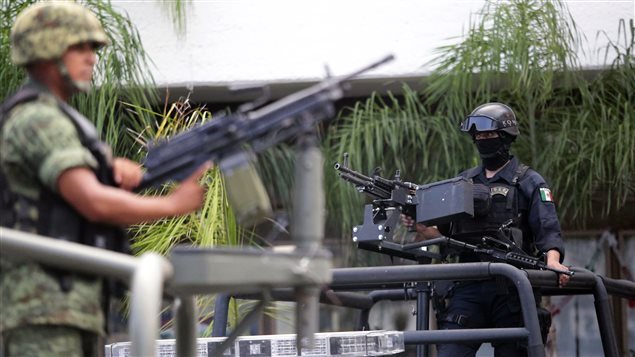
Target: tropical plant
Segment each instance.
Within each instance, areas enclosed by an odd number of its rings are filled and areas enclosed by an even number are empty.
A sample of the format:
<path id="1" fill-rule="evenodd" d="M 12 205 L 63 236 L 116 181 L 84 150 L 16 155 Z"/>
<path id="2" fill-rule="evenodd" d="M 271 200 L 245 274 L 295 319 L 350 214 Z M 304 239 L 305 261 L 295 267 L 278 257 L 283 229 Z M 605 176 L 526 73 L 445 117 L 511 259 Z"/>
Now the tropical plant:
<path id="1" fill-rule="evenodd" d="M 605 68 L 600 77 L 590 80 L 579 65 L 576 53 L 583 41 L 564 3 L 527 0 L 517 0 L 508 2 L 488 1 L 466 34 L 456 44 L 438 48 L 438 57 L 429 64 L 435 69 L 422 84 L 420 94 L 406 87 L 402 98 L 373 96 L 344 114 L 328 132 L 327 150 L 331 159 L 341 158 L 344 151 L 351 154 L 351 167 L 368 172 L 375 166 L 384 165 L 384 175 L 390 175 L 395 168 L 401 168 L 405 180 L 421 183 L 455 175 L 461 170 L 478 164 L 478 157 L 468 137 L 460 134 L 457 125 L 476 105 L 492 101 L 504 102 L 514 108 L 520 120 L 521 136 L 513 148 L 516 155 L 542 173 L 560 195 L 559 212 L 566 227 L 584 226 L 591 217 L 592 202 L 603 206 L 603 215 L 623 206 L 626 199 L 635 193 L 633 179 L 635 171 L 633 101 L 634 82 L 632 38 L 627 40 L 629 30 L 623 25 L 624 45 L 613 44 L 610 48 L 618 53 L 612 65 Z M 334 182 L 327 198 L 331 224 L 341 223 L 340 236 L 348 236 L 347 231 L 355 222 L 361 222 L 361 197 L 350 188 Z"/>
<path id="2" fill-rule="evenodd" d="M 14 20 L 18 13 L 29 4 L 26 2 L 22 2 L 6 0 L 2 0 L 0 8 L 0 78 L 2 85 L 0 88 L 0 98 L 5 98 L 19 87 L 25 77 L 25 72 L 21 69 L 13 65 L 11 61 L 10 50 L 10 33 Z"/>
<path id="3" fill-rule="evenodd" d="M 514 1 L 506 3 L 487 3 L 478 24 L 474 25 L 462 43 L 445 48 L 438 61 L 439 66 L 425 91 L 427 104 L 434 104 L 450 118 L 456 118 L 456 108 L 466 113 L 478 103 L 495 100 L 509 103 L 516 111 L 520 119 L 522 135 L 515 149 L 520 158 L 537 169 L 553 184 L 555 192 L 559 193 L 559 213 L 569 227 L 584 226 L 592 216 L 592 204 L 602 206 L 603 216 L 623 205 L 627 196 L 633 194 L 633 150 L 632 139 L 622 140 L 621 135 L 633 135 L 632 101 L 633 83 L 626 80 L 633 77 L 632 54 L 632 43 L 625 38 L 623 47 L 609 46 L 616 51 L 616 60 L 605 69 L 599 78 L 588 80 L 578 62 L 576 51 L 581 45 L 581 38 L 564 4 L 556 2 Z M 607 86 L 620 88 L 609 92 L 603 89 Z M 468 103 L 469 107 L 461 107 L 461 97 Z M 622 33 L 627 36 L 626 26 L 622 25 Z"/>
<path id="4" fill-rule="evenodd" d="M 89 0 L 82 3 L 99 18 L 112 44 L 98 52 L 99 60 L 95 70 L 97 87 L 88 94 L 74 96 L 73 105 L 94 122 L 103 140 L 109 143 L 117 156 L 139 158 L 145 153 L 145 145 L 148 141 L 169 136 L 192 125 L 209 119 L 211 115 L 202 108 L 192 108 L 186 99 L 165 107 L 163 113 L 156 113 L 151 109 L 158 101 L 154 86 L 154 81 L 148 69 L 150 61 L 143 48 L 139 34 L 129 17 L 115 10 L 110 1 Z M 215 169 L 207 174 L 208 189 L 202 209 L 196 214 L 136 226 L 131 229 L 135 241 L 133 247 L 138 253 L 152 251 L 164 254 L 176 244 L 185 243 L 204 246 L 222 245 L 239 245 L 242 234 L 227 203 L 222 179 Z M 14 91 L 24 80 L 26 73 L 11 64 L 9 36 L 11 27 L 18 13 L 34 2 L 30 0 L 20 1 L 3 1 L 0 13 L 0 74 L 3 85 L 0 93 L 3 98 Z M 182 20 L 184 3 L 179 1 L 167 4 L 171 13 Z M 210 299 L 201 298 L 201 304 L 210 304 Z M 160 194 L 171 187 L 147 194 Z"/>
<path id="5" fill-rule="evenodd" d="M 565 97 L 552 104 L 555 118 L 561 118 L 546 123 L 548 152 L 542 154 L 542 158 L 555 186 L 566 199 L 561 200 L 562 208 L 572 220 L 582 222 L 593 219 L 603 219 L 623 208 L 629 198 L 635 194 L 635 112 L 635 28 L 632 18 L 628 24 L 622 20 L 619 25 L 619 33 L 621 38 L 616 41 L 611 39 L 605 50 L 605 58 L 614 58 L 607 68 L 592 80 L 581 82 L 577 88 L 573 100 Z M 594 212 L 593 206 L 600 208 Z"/>
<path id="6" fill-rule="evenodd" d="M 138 252 L 153 251 L 165 254 L 177 244 L 187 244 L 200 246 L 231 245 L 241 245 L 241 231 L 227 202 L 222 178 L 218 169 L 209 171 L 203 179 L 207 184 L 207 193 L 201 210 L 194 214 L 137 225 L 132 229 L 136 237 L 134 247 Z M 143 148 L 150 141 L 168 138 L 193 126 L 211 120 L 211 113 L 200 107 L 192 107 L 188 99 L 182 99 L 166 107 L 164 113 L 157 113 L 152 110 L 138 107 L 128 104 L 127 108 L 132 108 L 136 112 L 144 112 L 144 119 L 149 114 L 153 119 L 139 126 L 143 131 L 138 132 L 128 127 L 128 132 Z M 170 188 L 163 187 L 162 192 Z"/>
<path id="7" fill-rule="evenodd" d="M 126 136 L 122 134 L 130 117 L 119 107 L 119 101 L 123 96 L 129 102 L 141 107 L 149 107 L 158 100 L 156 94 L 152 89 L 154 81 L 148 69 L 149 60 L 143 48 L 138 32 L 128 17 L 115 10 L 110 1 L 88 0 L 82 4 L 90 9 L 101 22 L 112 44 L 99 52 L 99 60 L 95 69 L 97 88 L 89 94 L 74 96 L 73 103 L 79 110 L 94 122 L 102 138 L 109 143 L 117 155 L 126 156 L 130 154 L 131 141 L 125 140 Z M 10 29 L 18 13 L 35 1 L 30 0 L 16 1 L 2 0 L 0 27 L 1 36 L 0 43 L 0 75 L 3 85 L 0 90 L 0 96 L 3 98 L 14 91 L 24 80 L 26 74 L 22 69 L 15 66 L 10 62 Z"/>

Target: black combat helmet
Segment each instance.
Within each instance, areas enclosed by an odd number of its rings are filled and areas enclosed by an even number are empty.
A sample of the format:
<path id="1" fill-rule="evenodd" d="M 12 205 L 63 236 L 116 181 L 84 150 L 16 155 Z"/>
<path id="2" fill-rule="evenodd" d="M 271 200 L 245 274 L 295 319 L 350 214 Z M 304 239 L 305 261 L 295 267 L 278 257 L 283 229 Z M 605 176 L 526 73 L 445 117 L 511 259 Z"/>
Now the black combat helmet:
<path id="1" fill-rule="evenodd" d="M 507 133 L 515 139 L 519 134 L 518 122 L 512 109 L 505 104 L 493 102 L 481 105 L 474 110 L 461 124 L 461 130 L 472 135 L 478 132 L 495 131 L 501 131 Z"/>

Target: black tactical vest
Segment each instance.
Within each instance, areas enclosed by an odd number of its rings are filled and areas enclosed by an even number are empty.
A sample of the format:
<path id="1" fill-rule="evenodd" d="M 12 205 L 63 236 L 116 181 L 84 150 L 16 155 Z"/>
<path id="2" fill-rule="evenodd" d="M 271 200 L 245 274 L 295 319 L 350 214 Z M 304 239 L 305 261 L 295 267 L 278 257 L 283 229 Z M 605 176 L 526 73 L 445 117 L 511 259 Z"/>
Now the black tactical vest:
<path id="1" fill-rule="evenodd" d="M 528 253 L 532 252 L 530 246 L 533 239 L 527 220 L 527 214 L 529 201 L 523 197 L 518 183 L 523 179 L 528 169 L 527 165 L 519 164 L 517 168 L 511 184 L 505 182 L 485 183 L 489 190 L 489 199 L 487 211 L 473 217 L 469 217 L 453 222 L 451 229 L 451 236 L 462 241 L 472 244 L 480 244 L 483 236 L 487 235 L 497 238 L 500 233 L 500 228 L 504 225 L 511 228 L 519 228 L 522 232 L 522 249 Z M 481 170 L 477 167 L 466 171 L 463 176 L 471 179 Z"/>
<path id="2" fill-rule="evenodd" d="M 129 243 L 124 230 L 115 226 L 92 223 L 84 218 L 60 196 L 42 185 L 40 189 L 40 196 L 37 202 L 9 190 L 8 183 L 4 174 L 0 169 L 0 185 L 3 215 L 1 225 L 8 227 L 15 227 L 25 231 L 36 232 L 41 235 L 121 252 L 129 252 Z M 98 162 L 98 168 L 95 172 L 99 181 L 104 184 L 114 186 L 108 145 L 99 140 L 94 126 L 81 114 L 64 102 L 58 100 L 59 108 L 73 123 L 78 133 L 81 143 L 88 149 Z M 0 115 L 0 133 L 10 111 L 16 106 L 36 99 L 43 93 L 35 86 L 27 84 L 6 100 L 2 105 Z M 38 211 L 37 221 L 33 220 L 28 213 L 26 207 L 36 207 Z"/>

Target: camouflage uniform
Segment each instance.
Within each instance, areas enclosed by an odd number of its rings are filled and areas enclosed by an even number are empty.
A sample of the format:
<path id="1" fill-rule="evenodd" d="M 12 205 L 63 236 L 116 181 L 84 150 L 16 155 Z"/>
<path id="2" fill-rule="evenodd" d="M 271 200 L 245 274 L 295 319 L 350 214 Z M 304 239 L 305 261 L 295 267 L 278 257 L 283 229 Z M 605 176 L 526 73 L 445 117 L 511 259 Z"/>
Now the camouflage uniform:
<path id="1" fill-rule="evenodd" d="M 59 274 L 46 267 L 14 257 L 1 256 L 0 261 L 0 329 L 6 356 L 74 356 L 103 354 L 103 345 L 96 344 L 99 337 L 104 335 L 104 317 L 102 309 L 102 283 L 99 279 L 72 274 L 72 283 L 68 289 L 62 288 Z M 38 222 L 38 208 L 23 202 L 37 202 L 44 190 L 57 194 L 57 180 L 65 170 L 77 167 L 86 167 L 94 169 L 98 166 L 96 159 L 82 143 L 73 122 L 60 108 L 57 100 L 49 90 L 30 79 L 28 85 L 39 88 L 41 95 L 35 100 L 19 104 L 8 113 L 0 134 L 0 164 L 11 191 L 26 198 L 13 208 L 31 221 Z M 30 6 L 17 17 L 11 35 L 13 64 L 26 65 L 38 60 L 59 60 L 70 46 L 86 42 L 99 46 L 107 44 L 108 40 L 97 18 L 86 9 L 72 2 L 46 2 Z M 14 228 L 35 233 L 35 227 L 16 224 Z M 71 78 L 60 68 L 67 81 Z"/>
<path id="2" fill-rule="evenodd" d="M 97 341 L 99 340 L 96 335 L 88 336 L 80 330 L 63 326 L 31 326 L 24 329 L 19 328 L 11 331 L 8 338 L 14 343 L 7 347 L 7 356 L 49 356 L 70 357 L 95 356 L 102 354 L 100 350 L 96 350 L 98 345 Z"/>
<path id="3" fill-rule="evenodd" d="M 57 193 L 56 183 L 59 176 L 63 171 L 75 167 L 96 167 L 96 161 L 89 151 L 80 143 L 76 130 L 70 119 L 61 112 L 54 97 L 50 94 L 41 96 L 38 100 L 20 105 L 12 110 L 3 129 L 0 141 L 1 152 L 0 163 L 9 183 L 11 190 L 34 200 L 38 198 L 42 189 L 47 189 Z M 0 311 L 0 329 L 5 337 L 7 347 L 11 344 L 11 330 L 28 325 L 68 325 L 103 335 L 104 318 L 101 306 L 101 285 L 98 280 L 82 278 L 77 276 L 73 277 L 72 289 L 66 292 L 61 289 L 59 278 L 38 264 L 25 262 L 14 259 L 2 258 L 1 262 L 2 272 L 0 276 L 0 298 L 4 307 Z M 17 207 L 16 209 L 28 211 L 35 222 L 39 211 L 34 207 Z M 17 230 L 26 228 L 17 226 Z"/>

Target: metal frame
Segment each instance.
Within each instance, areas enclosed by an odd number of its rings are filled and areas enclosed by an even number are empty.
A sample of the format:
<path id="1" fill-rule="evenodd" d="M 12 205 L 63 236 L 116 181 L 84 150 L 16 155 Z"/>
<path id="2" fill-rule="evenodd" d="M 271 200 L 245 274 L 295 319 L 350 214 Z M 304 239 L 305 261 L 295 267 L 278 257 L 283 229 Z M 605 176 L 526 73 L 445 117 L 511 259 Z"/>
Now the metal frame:
<path id="1" fill-rule="evenodd" d="M 531 285 L 526 275 L 520 270 L 507 264 L 497 263 L 463 263 L 457 264 L 400 266 L 360 268 L 333 269 L 333 282 L 330 286 L 335 289 L 345 289 L 350 285 L 365 283 L 371 286 L 384 284 L 414 282 L 425 282 L 435 280 L 463 280 L 486 279 L 497 276 L 501 276 L 510 280 L 517 288 L 522 308 L 523 321 L 525 321 L 525 327 L 513 329 L 506 328 L 486 329 L 467 329 L 438 332 L 439 331 L 413 331 L 403 337 L 406 343 L 412 343 L 411 337 L 415 338 L 415 342 L 421 342 L 423 338 L 429 343 L 446 342 L 450 340 L 458 342 L 463 341 L 490 341 L 502 339 L 526 339 L 528 344 L 527 350 L 529 356 L 545 356 L 544 346 L 542 342 L 535 303 Z M 424 322 L 417 325 L 423 326 Z"/>
<path id="2" fill-rule="evenodd" d="M 154 253 L 148 253 L 136 258 L 129 255 L 23 232 L 7 228 L 0 227 L 0 253 L 9 256 L 17 256 L 61 268 L 100 276 L 116 278 L 131 283 L 131 291 L 132 299 L 131 306 L 130 333 L 133 341 L 132 354 L 139 356 L 154 356 L 156 352 L 155 340 L 158 335 L 159 326 L 158 315 L 160 307 L 164 283 L 171 278 L 173 273 L 171 264 L 164 258 Z"/>
<path id="3" fill-rule="evenodd" d="M 132 356 L 156 356 L 156 340 L 159 334 L 159 315 L 164 292 L 175 297 L 176 335 L 178 355 L 188 356 L 196 354 L 196 306 L 193 296 L 198 293 L 220 292 L 225 290 L 250 292 L 267 290 L 277 287 L 305 287 L 320 286 L 330 282 L 330 254 L 319 255 L 320 251 L 308 258 L 305 252 L 281 253 L 243 249 L 174 249 L 170 261 L 154 253 L 147 253 L 137 258 L 129 255 L 0 227 L 0 253 L 9 256 L 15 256 L 64 269 L 99 276 L 117 278 L 131 285 L 131 312 L 129 326 L 132 343 Z M 238 273 L 235 267 L 242 267 Z"/>
<path id="4" fill-rule="evenodd" d="M 502 276 L 511 280 L 517 288 L 522 307 L 522 312 L 526 327 L 510 329 L 470 329 L 447 331 L 411 331 L 404 335 L 404 342 L 412 344 L 445 342 L 450 341 L 462 341 L 514 339 L 522 338 L 528 341 L 528 356 L 544 356 L 544 351 L 532 289 L 526 274 L 511 265 L 499 263 L 464 263 L 462 264 L 422 265 L 332 269 L 333 279 L 330 287 L 335 290 L 379 288 L 396 283 L 425 282 L 433 280 L 462 280 L 485 279 L 495 276 Z M 215 310 L 215 316 L 224 313 Z M 418 323 L 417 327 L 425 327 L 423 323 Z M 418 298 L 422 298 L 422 294 L 417 293 Z"/>
<path id="5" fill-rule="evenodd" d="M 404 290 L 404 283 L 425 283 L 436 280 L 469 280 L 503 276 L 511 280 L 518 290 L 526 326 L 522 328 L 494 329 L 470 329 L 451 331 L 428 331 L 422 319 L 416 324 L 421 330 L 404 332 L 405 344 L 425 345 L 432 343 L 467 341 L 493 341 L 524 338 L 529 342 L 528 354 L 535 357 L 544 355 L 532 290 L 532 285 L 546 295 L 593 294 L 605 356 L 619 356 L 609 306 L 608 294 L 631 299 L 635 298 L 635 282 L 605 278 L 583 269 L 575 268 L 576 275 L 566 288 L 558 288 L 555 273 L 546 271 L 520 270 L 508 264 L 496 263 L 473 263 L 332 269 L 327 273 L 330 261 L 328 257 L 314 257 L 308 261 L 304 255 L 270 254 L 251 255 L 243 250 L 236 250 L 231 254 L 216 250 L 196 250 L 203 258 L 199 261 L 186 263 L 187 254 L 171 261 L 150 252 L 137 258 L 128 255 L 22 232 L 2 227 L 0 231 L 0 254 L 15 256 L 74 271 L 115 278 L 130 282 L 132 297 L 130 331 L 133 343 L 131 352 L 135 355 L 155 355 L 159 324 L 158 317 L 165 284 L 169 282 L 167 291 L 176 295 L 175 303 L 177 334 L 177 350 L 179 355 L 192 355 L 196 350 L 196 310 L 192 294 L 223 290 L 244 289 L 245 285 L 234 280 L 233 286 L 218 283 L 229 281 L 225 278 L 211 278 L 206 275 L 192 278 L 192 269 L 209 269 L 213 271 L 225 262 L 217 260 L 221 254 L 233 261 L 234 266 L 258 266 L 262 271 L 262 258 L 267 261 L 266 275 L 276 271 L 282 274 L 292 272 L 294 277 L 290 282 L 289 277 L 274 277 L 258 286 L 251 285 L 248 290 L 259 290 L 264 287 L 312 285 L 332 275 L 331 291 L 323 292 L 319 301 L 357 308 L 367 312 L 378 300 L 409 297 L 417 299 L 421 319 L 427 310 L 424 300 L 429 292 L 421 285 Z M 281 300 L 295 296 L 292 289 L 273 289 L 271 293 L 272 298 Z M 222 321 L 223 314 L 227 314 L 226 303 L 224 312 L 221 305 L 217 305 L 216 318 Z M 341 291 L 342 290 L 383 289 L 364 294 Z M 222 325 L 218 325 L 215 335 L 222 333 Z M 417 354 L 424 355 L 427 350 L 424 346 Z"/>
<path id="6" fill-rule="evenodd" d="M 507 264 L 497 263 L 463 263 L 455 264 L 333 269 L 332 290 L 322 291 L 320 302 L 329 304 L 360 309 L 359 330 L 368 329 L 368 314 L 375 303 L 382 300 L 392 300 L 417 299 L 417 331 L 404 331 L 404 342 L 408 345 L 417 345 L 417 356 L 424 356 L 428 354 L 427 344 L 466 341 L 476 341 L 485 342 L 534 337 L 533 350 L 529 351 L 529 356 L 544 356 L 544 349 L 535 342 L 535 338 L 540 338 L 539 330 L 530 331 L 530 327 L 506 329 L 479 329 L 448 331 L 428 331 L 427 324 L 429 309 L 425 301 L 430 298 L 426 287 L 428 282 L 434 280 L 468 280 L 484 273 L 507 276 L 508 270 L 516 271 L 511 276 L 519 279 L 537 289 L 544 295 L 592 294 L 595 299 L 596 314 L 605 356 L 619 356 L 609 305 L 608 294 L 627 299 L 635 299 L 635 283 L 630 281 L 611 279 L 597 275 L 585 269 L 575 268 L 576 274 L 567 287 L 559 287 L 555 272 L 531 270 L 520 270 Z M 272 293 L 273 300 L 292 301 L 292 296 L 287 289 L 274 289 Z M 523 287 L 519 296 L 525 295 L 525 299 L 531 298 L 531 304 L 521 304 L 524 316 L 532 311 L 525 311 L 525 306 L 535 306 L 532 292 Z M 215 318 L 222 319 L 227 312 L 218 304 L 215 313 Z M 242 294 L 233 296 L 242 299 L 257 299 L 255 295 Z M 379 289 L 368 292 L 350 292 L 350 290 L 368 290 Z M 224 336 L 224 331 L 217 331 L 217 336 Z M 475 272 L 476 267 L 481 271 Z"/>

